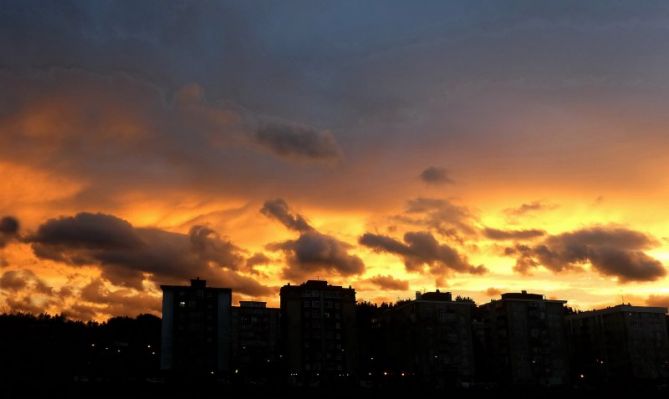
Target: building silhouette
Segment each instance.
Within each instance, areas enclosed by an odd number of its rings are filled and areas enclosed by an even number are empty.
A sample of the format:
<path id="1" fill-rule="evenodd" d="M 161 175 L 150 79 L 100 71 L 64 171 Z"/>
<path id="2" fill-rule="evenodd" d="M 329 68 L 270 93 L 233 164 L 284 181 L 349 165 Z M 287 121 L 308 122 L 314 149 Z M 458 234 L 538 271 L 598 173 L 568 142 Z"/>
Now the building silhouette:
<path id="1" fill-rule="evenodd" d="M 356 356 L 355 323 L 355 289 L 330 285 L 325 281 L 310 280 L 300 285 L 286 285 L 281 288 L 280 295 L 282 350 L 285 355 L 285 364 L 290 375 L 299 381 L 326 381 L 354 374 Z"/>
<path id="2" fill-rule="evenodd" d="M 413 380 L 437 388 L 468 385 L 473 382 L 475 368 L 472 329 L 472 316 L 476 305 L 470 300 L 453 300 L 450 292 L 437 292 L 417 293 L 415 300 L 401 302 L 380 314 L 379 319 L 383 333 L 385 350 L 380 360 L 386 364 L 384 373 L 390 373 L 395 377 L 409 377 Z"/>
<path id="3" fill-rule="evenodd" d="M 171 370 L 182 375 L 198 375 L 224 373 L 229 371 L 230 365 L 231 333 L 231 290 L 227 288 L 212 288 L 206 286 L 206 281 L 198 278 L 191 281 L 190 286 L 161 285 L 163 293 L 161 343 L 162 352 L 161 365 L 162 370 Z"/>
<path id="4" fill-rule="evenodd" d="M 480 357 L 482 379 L 492 380 L 504 385 L 529 385 L 548 386 L 563 385 L 569 382 L 568 350 L 564 320 L 566 311 L 564 305 L 567 301 L 559 300 L 547 300 L 542 295 L 523 292 L 502 294 L 501 299 L 482 305 L 478 308 L 479 328 L 484 329 L 480 334 L 479 344 L 484 346 L 478 350 L 485 355 Z"/>
<path id="5" fill-rule="evenodd" d="M 247 301 L 240 301 L 239 306 L 232 306 L 232 364 L 231 368 L 238 377 L 245 381 L 266 381 L 277 372 L 282 357 L 279 351 L 280 326 L 279 321 L 280 311 L 276 308 L 268 308 L 265 302 Z"/>
<path id="6" fill-rule="evenodd" d="M 666 308 L 620 305 L 603 309 L 581 312 L 566 317 L 571 346 L 572 362 L 577 379 L 582 379 L 587 383 L 622 383 L 662 379 L 669 377 L 669 338 L 667 334 Z"/>
<path id="7" fill-rule="evenodd" d="M 583 383 L 600 388 L 622 383 L 643 382 L 646 387 L 669 381 L 669 335 L 665 308 L 622 305 L 575 314 L 564 306 L 567 301 L 546 299 L 543 295 L 525 292 L 501 294 L 501 298 L 479 306 L 469 299 L 452 296 L 450 292 L 417 293 L 415 299 L 389 304 L 356 303 L 355 289 L 329 285 L 326 281 L 310 280 L 298 285 L 284 285 L 280 291 L 280 309 L 268 308 L 265 302 L 241 301 L 239 306 L 231 306 L 231 289 L 207 287 L 205 280 L 194 279 L 189 286 L 163 285 L 163 314 L 161 329 L 161 369 L 171 371 L 167 375 L 191 377 L 204 376 L 244 384 L 271 384 L 324 385 L 354 382 L 366 387 L 424 387 L 442 389 L 483 385 L 549 387 Z M 150 359 L 155 348 L 148 343 L 138 348 L 140 355 Z"/>

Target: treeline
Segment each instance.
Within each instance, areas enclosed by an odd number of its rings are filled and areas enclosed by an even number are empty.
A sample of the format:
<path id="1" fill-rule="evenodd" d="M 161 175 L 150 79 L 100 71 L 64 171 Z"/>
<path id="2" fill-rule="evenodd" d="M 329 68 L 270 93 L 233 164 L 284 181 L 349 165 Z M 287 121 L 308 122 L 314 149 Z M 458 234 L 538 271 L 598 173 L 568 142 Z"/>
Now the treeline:
<path id="1" fill-rule="evenodd" d="M 43 382 L 65 383 L 70 382 L 95 382 L 134 381 L 144 380 L 159 376 L 161 320 L 156 316 L 145 314 L 135 318 L 125 317 L 114 317 L 103 323 L 73 321 L 61 315 L 1 314 L 0 319 L 0 382 L 12 384 Z"/>

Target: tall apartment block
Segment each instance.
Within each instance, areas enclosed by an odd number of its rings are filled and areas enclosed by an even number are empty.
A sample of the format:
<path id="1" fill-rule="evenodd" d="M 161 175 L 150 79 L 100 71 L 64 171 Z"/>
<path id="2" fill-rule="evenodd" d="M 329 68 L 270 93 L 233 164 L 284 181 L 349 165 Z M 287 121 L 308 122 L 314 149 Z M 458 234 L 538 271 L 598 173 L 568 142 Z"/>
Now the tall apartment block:
<path id="1" fill-rule="evenodd" d="M 384 363 L 384 372 L 389 372 L 396 376 L 409 376 L 432 387 L 462 386 L 474 381 L 474 355 L 472 329 L 472 317 L 475 307 L 474 301 L 465 300 L 453 300 L 450 292 L 437 292 L 416 293 L 416 299 L 399 303 L 381 314 L 379 320 L 384 338 L 385 351 L 379 360 Z"/>
<path id="2" fill-rule="evenodd" d="M 285 357 L 285 363 L 289 373 L 295 377 L 306 380 L 320 380 L 350 375 L 354 373 L 356 341 L 355 336 L 355 289 L 330 285 L 325 281 L 310 280 L 300 285 L 286 285 L 280 289 L 280 300 L 282 339 L 282 351 Z"/>
<path id="3" fill-rule="evenodd" d="M 660 307 L 648 307 L 625 305 L 620 305 L 603 309 L 576 313 L 567 317 L 568 332 L 570 336 L 572 360 L 576 378 L 595 383 L 618 383 L 623 382 L 665 379 L 669 378 L 669 340 L 665 315 L 668 309 Z"/>
<path id="4" fill-rule="evenodd" d="M 239 307 L 232 306 L 232 367 L 244 380 L 261 380 L 269 375 L 271 371 L 276 369 L 280 360 L 279 345 L 280 332 L 279 325 L 280 310 L 276 308 L 268 308 L 265 302 L 247 301 L 240 301 Z"/>
<path id="5" fill-rule="evenodd" d="M 162 285 L 163 296 L 162 309 L 162 344 L 161 369 L 172 370 L 181 374 L 212 374 L 229 371 L 231 340 L 231 290 L 226 288 L 217 288 L 207 287 L 205 280 L 194 279 L 189 286 Z"/>
<path id="6" fill-rule="evenodd" d="M 552 386 L 565 384 L 569 382 L 568 349 L 566 338 L 565 313 L 564 300 L 549 300 L 538 294 L 522 293 L 510 293 L 502 294 L 501 299 L 482 305 L 478 309 L 479 325 L 482 329 L 479 352 L 485 354 L 480 368 L 482 379 L 489 379 L 503 384 Z"/>

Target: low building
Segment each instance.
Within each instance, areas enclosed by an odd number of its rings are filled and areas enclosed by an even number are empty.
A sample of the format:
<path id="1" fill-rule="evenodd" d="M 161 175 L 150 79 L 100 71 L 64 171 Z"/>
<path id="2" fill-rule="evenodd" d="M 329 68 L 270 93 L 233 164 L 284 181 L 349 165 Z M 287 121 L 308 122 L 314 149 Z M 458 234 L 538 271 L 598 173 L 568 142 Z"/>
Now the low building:
<path id="1" fill-rule="evenodd" d="M 206 281 L 198 279 L 192 280 L 190 286 L 161 285 L 163 293 L 161 337 L 161 369 L 172 370 L 182 375 L 195 375 L 224 373 L 229 371 L 230 365 L 231 337 L 231 290 L 227 288 L 214 288 L 206 286 Z"/>
<path id="2" fill-rule="evenodd" d="M 593 383 L 626 383 L 630 381 L 666 380 L 669 376 L 669 338 L 667 334 L 666 308 L 634 306 L 628 304 L 597 310 L 575 313 L 567 317 L 568 332 L 570 337 L 572 362 L 577 378 Z"/>
<path id="3" fill-rule="evenodd" d="M 297 381 L 323 381 L 353 375 L 356 358 L 355 353 L 356 346 L 355 327 L 355 289 L 330 285 L 325 281 L 310 280 L 300 285 L 286 285 L 281 288 L 280 293 L 282 352 L 285 357 L 286 371 Z"/>
<path id="4" fill-rule="evenodd" d="M 400 302 L 382 313 L 379 318 L 384 338 L 385 353 L 381 355 L 379 361 L 384 363 L 382 372 L 396 378 L 406 378 L 424 385 L 439 388 L 468 385 L 473 382 L 475 368 L 472 329 L 472 317 L 475 306 L 474 301 L 463 299 L 453 300 L 450 292 L 437 292 L 417 293 L 415 300 Z"/>
<path id="5" fill-rule="evenodd" d="M 479 379 L 493 381 L 503 385 L 521 385 L 554 386 L 567 384 L 569 380 L 568 353 L 565 325 L 565 300 L 549 300 L 538 294 L 522 293 L 510 293 L 502 294 L 501 298 L 480 306 L 477 312 L 478 325 L 483 329 L 478 352 L 484 355 L 476 357 L 481 360 Z"/>

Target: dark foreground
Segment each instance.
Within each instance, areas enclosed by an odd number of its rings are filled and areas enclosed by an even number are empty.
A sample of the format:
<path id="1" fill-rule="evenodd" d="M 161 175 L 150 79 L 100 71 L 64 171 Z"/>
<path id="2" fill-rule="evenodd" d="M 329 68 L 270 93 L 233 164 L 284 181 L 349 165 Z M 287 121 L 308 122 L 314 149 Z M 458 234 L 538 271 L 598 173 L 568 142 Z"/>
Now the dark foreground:
<path id="1" fill-rule="evenodd" d="M 0 397 L 8 399 L 15 398 L 35 397 L 46 398 L 52 397 L 75 398 L 130 398 L 134 397 L 149 398 L 288 398 L 300 399 L 333 398 L 349 399 L 371 397 L 376 398 L 390 397 L 423 398 L 436 397 L 467 398 L 499 398 L 503 397 L 526 398 L 558 398 L 603 397 L 607 396 L 614 397 L 668 397 L 669 389 L 665 386 L 646 387 L 634 386 L 620 386 L 613 388 L 594 388 L 590 387 L 541 389 L 525 387 L 506 388 L 498 387 L 439 390 L 432 390 L 428 387 L 393 387 L 368 389 L 357 387 L 331 387 L 325 388 L 236 386 L 220 384 L 175 384 L 142 382 L 144 383 L 114 383 L 27 384 L 3 384 L 0 388 Z"/>

